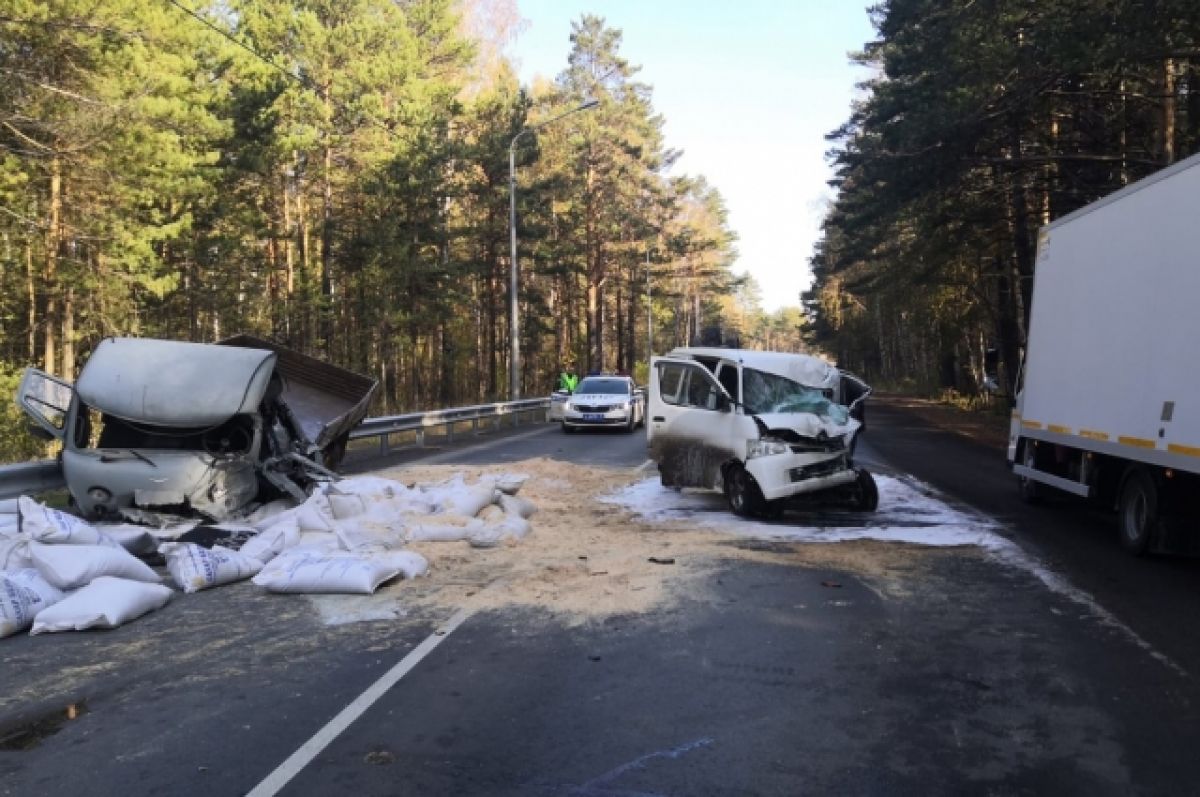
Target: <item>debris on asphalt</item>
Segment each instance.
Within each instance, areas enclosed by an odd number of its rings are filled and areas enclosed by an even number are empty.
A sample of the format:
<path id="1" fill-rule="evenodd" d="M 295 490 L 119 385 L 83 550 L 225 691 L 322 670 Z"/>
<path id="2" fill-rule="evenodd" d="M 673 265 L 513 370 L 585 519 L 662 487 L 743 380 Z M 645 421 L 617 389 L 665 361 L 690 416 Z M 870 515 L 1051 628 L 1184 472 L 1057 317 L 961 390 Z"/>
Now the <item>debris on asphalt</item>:
<path id="1" fill-rule="evenodd" d="M 464 542 L 476 549 L 520 542 L 532 529 L 528 518 L 537 511 L 534 503 L 516 494 L 528 477 L 513 475 L 482 477 L 471 483 L 459 474 L 438 482 L 413 485 L 374 476 L 351 477 L 315 486 L 304 501 L 276 500 L 222 523 L 206 523 L 133 509 L 118 521 L 89 521 L 26 497 L 0 505 L 0 638 L 32 627 L 31 633 L 116 627 L 167 604 L 173 592 L 150 564 L 163 564 L 175 586 L 187 593 L 251 579 L 254 584 L 274 593 L 371 595 L 384 583 L 400 577 L 410 580 L 427 574 L 430 562 L 420 553 L 407 549 L 408 543 L 431 540 Z"/>
<path id="2" fill-rule="evenodd" d="M 648 557 L 648 562 L 661 565 L 671 565 L 675 564 L 675 558 L 671 557 Z"/>
<path id="3" fill-rule="evenodd" d="M 842 588 L 842 583 L 827 580 L 821 582 L 821 587 L 834 588 Z"/>

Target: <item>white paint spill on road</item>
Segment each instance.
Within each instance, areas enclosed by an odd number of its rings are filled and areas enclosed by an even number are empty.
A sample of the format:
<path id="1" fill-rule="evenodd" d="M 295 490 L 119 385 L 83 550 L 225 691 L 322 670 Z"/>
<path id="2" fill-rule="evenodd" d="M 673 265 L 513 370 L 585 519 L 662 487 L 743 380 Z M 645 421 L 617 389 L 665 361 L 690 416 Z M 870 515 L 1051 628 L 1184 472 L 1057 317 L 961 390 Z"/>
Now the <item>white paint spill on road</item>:
<path id="1" fill-rule="evenodd" d="M 932 487 L 914 480 L 875 475 L 880 495 L 878 512 L 868 514 L 849 510 L 830 509 L 772 521 L 756 521 L 732 516 L 722 495 L 712 491 L 689 490 L 677 491 L 662 487 L 657 477 L 642 480 L 598 500 L 623 507 L 650 523 L 677 523 L 682 522 L 756 540 L 803 543 L 832 543 L 856 540 L 873 540 L 931 546 L 974 546 L 984 549 L 994 560 L 1029 573 L 1050 590 L 1082 606 L 1103 625 L 1120 633 L 1157 661 L 1182 676 L 1188 673 L 1100 605 L 1093 596 L 1074 586 L 1000 533 L 1000 524 L 974 512 L 949 506 Z"/>

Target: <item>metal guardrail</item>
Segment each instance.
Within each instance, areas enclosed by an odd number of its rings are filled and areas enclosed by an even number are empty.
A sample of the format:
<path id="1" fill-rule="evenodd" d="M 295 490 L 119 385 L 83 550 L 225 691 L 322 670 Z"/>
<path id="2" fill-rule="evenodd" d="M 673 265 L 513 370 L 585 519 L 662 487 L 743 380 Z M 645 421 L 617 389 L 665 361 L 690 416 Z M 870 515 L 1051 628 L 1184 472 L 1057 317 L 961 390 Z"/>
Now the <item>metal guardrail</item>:
<path id="1" fill-rule="evenodd" d="M 483 423 L 490 422 L 494 429 L 508 420 L 515 426 L 520 424 L 522 418 L 541 412 L 543 421 L 550 405 L 548 397 L 511 402 L 506 402 L 366 419 L 350 433 L 351 441 L 375 437 L 379 438 L 379 453 L 384 456 L 394 447 L 391 439 L 394 434 L 413 432 L 415 446 L 424 446 L 426 431 L 434 428 L 445 427 L 443 434 L 447 441 L 454 440 L 455 426 L 470 423 L 472 434 L 478 434 Z M 38 493 L 66 487 L 58 460 L 41 460 L 0 466 L 0 500 L 15 498 L 21 495 Z"/>
<path id="2" fill-rule="evenodd" d="M 496 427 L 510 419 L 513 426 L 519 425 L 522 417 L 541 412 L 543 421 L 550 405 L 548 397 L 426 412 L 366 419 L 350 433 L 351 440 L 379 437 L 379 454 L 387 454 L 391 448 L 391 436 L 398 433 L 413 432 L 415 436 L 414 445 L 424 446 L 426 431 L 432 428 L 445 427 L 443 433 L 448 441 L 453 440 L 456 425 L 470 423 L 472 434 L 479 434 L 481 422 L 489 422 Z"/>

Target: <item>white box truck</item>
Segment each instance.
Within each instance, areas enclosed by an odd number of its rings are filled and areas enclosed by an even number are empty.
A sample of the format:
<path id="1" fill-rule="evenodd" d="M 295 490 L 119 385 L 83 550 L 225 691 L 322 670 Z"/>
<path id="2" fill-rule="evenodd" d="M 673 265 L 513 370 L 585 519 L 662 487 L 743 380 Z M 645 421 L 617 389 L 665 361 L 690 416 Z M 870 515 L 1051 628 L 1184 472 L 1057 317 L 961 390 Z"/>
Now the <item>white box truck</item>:
<path id="1" fill-rule="evenodd" d="M 1096 500 L 1117 512 L 1120 542 L 1133 553 L 1195 545 L 1191 527 L 1200 489 L 1200 297 L 1200 156 L 1191 157 L 1045 226 L 1039 237 L 1027 348 L 1007 452 L 1024 499 L 1035 501 L 1051 488 Z"/>

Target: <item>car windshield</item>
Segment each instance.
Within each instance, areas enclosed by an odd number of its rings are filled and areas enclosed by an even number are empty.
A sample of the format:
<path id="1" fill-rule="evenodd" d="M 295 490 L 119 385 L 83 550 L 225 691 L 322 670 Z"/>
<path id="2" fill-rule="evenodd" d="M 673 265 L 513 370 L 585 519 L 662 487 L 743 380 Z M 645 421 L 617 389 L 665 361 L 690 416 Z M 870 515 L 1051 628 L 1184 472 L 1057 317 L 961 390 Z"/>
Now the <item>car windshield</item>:
<path id="1" fill-rule="evenodd" d="M 823 390 L 806 386 L 782 376 L 747 368 L 743 372 L 743 404 L 746 412 L 750 414 L 779 413 L 806 413 L 828 418 L 838 424 L 845 424 L 849 417 L 847 408 L 832 401 Z"/>
<path id="2" fill-rule="evenodd" d="M 628 380 L 613 378 L 595 378 L 589 377 L 582 380 L 575 392 L 579 394 L 595 394 L 626 395 L 630 393 Z"/>

